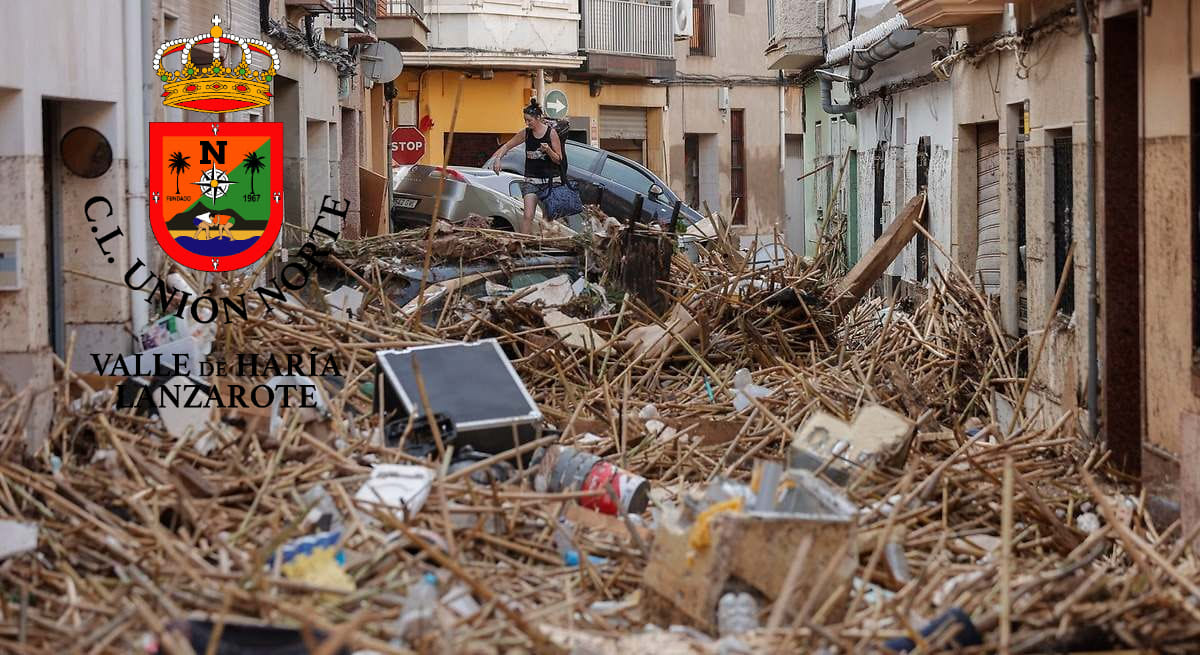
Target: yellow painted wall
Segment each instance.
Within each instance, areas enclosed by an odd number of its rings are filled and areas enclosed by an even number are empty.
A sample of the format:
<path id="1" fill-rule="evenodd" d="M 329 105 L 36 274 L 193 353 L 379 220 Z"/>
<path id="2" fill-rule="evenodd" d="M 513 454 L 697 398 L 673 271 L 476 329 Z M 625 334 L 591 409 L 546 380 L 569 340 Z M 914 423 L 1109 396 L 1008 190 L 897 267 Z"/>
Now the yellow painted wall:
<path id="1" fill-rule="evenodd" d="M 523 128 L 522 110 L 533 87 L 531 75 L 521 72 L 496 72 L 492 80 L 465 77 L 461 71 L 450 70 L 406 71 L 396 82 L 398 98 L 418 100 L 418 117 L 430 116 L 435 123 L 427 135 L 427 152 L 421 163 L 439 166 L 445 159 L 443 144 L 451 125 L 460 81 L 462 89 L 455 129 L 457 133 L 498 133 L 511 135 Z M 665 176 L 665 160 L 661 124 L 661 109 L 666 103 L 665 88 L 646 85 L 605 85 L 597 97 L 591 97 L 587 83 L 564 82 L 545 84 L 546 92 L 559 88 L 567 95 L 570 117 L 588 116 L 594 126 L 598 124 L 600 105 L 652 108 L 648 115 L 648 167 L 660 176 Z"/>

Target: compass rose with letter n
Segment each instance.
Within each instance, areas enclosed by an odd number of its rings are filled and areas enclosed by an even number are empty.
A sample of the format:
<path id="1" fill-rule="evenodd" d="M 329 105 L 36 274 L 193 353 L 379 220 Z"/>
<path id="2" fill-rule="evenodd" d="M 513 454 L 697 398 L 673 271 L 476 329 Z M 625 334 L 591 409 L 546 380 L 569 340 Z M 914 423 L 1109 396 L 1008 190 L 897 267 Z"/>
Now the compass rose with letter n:
<path id="1" fill-rule="evenodd" d="M 208 272 L 231 271 L 250 266 L 269 253 L 277 240 L 283 221 L 283 123 L 249 122 L 191 122 L 187 123 L 151 123 L 149 133 L 149 220 L 156 239 L 170 259 L 189 268 Z M 165 42 L 155 55 L 154 68 L 164 83 L 164 104 L 194 111 L 226 114 L 270 103 L 270 83 L 278 69 L 278 56 L 268 43 L 227 34 L 220 28 L 220 17 L 215 17 L 209 34 Z M 198 64 L 192 59 L 199 46 L 212 50 L 211 63 Z"/>

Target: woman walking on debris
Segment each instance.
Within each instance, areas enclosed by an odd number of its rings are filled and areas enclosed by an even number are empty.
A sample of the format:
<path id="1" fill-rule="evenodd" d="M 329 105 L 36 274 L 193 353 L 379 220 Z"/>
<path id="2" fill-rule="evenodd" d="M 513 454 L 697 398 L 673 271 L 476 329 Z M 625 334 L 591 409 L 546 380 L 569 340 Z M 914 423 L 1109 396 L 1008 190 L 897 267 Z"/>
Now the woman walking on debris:
<path id="1" fill-rule="evenodd" d="M 535 209 L 539 200 L 545 200 L 553 184 L 560 179 L 560 164 L 563 159 L 561 142 L 556 131 L 544 120 L 542 109 L 536 99 L 531 99 L 529 105 L 524 108 L 523 113 L 526 128 L 516 134 L 493 155 L 494 161 L 493 168 L 498 174 L 501 170 L 501 159 L 505 153 L 523 141 L 525 145 L 525 181 L 521 185 L 524 203 L 523 223 L 517 230 L 532 234 Z"/>

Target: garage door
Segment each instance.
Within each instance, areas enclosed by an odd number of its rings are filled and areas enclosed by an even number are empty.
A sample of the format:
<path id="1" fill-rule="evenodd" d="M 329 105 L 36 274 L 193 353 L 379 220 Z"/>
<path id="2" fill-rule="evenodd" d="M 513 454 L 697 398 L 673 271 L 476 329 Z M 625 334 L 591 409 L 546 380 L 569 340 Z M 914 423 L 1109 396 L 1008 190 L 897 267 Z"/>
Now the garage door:
<path id="1" fill-rule="evenodd" d="M 1002 259 L 999 195 L 999 162 L 998 129 L 996 122 L 977 125 L 978 245 L 976 268 L 978 279 L 982 280 L 984 291 L 990 294 L 999 294 Z"/>
<path id="2" fill-rule="evenodd" d="M 608 107 L 601 106 L 599 116 L 599 139 L 610 139 L 645 140 L 647 133 L 647 117 L 646 108 Z"/>

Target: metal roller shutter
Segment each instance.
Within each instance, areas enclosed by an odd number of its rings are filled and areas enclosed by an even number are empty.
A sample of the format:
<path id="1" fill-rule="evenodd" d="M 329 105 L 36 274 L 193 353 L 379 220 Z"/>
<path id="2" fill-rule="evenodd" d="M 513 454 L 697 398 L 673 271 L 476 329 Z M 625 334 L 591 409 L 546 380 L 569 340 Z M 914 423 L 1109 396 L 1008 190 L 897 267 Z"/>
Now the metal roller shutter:
<path id="1" fill-rule="evenodd" d="M 618 139 L 645 140 L 647 136 L 647 115 L 646 108 L 608 107 L 601 106 L 599 114 L 599 139 Z"/>
<path id="2" fill-rule="evenodd" d="M 999 162 L 998 127 L 994 122 L 977 126 L 978 246 L 976 267 L 977 279 L 981 279 L 986 294 L 999 294 L 1002 257 L 999 194 Z"/>

